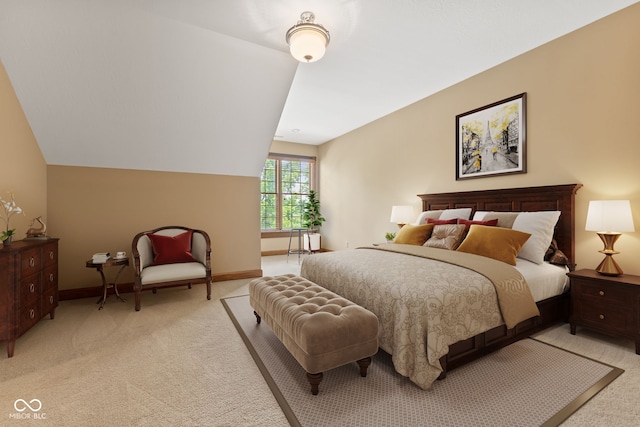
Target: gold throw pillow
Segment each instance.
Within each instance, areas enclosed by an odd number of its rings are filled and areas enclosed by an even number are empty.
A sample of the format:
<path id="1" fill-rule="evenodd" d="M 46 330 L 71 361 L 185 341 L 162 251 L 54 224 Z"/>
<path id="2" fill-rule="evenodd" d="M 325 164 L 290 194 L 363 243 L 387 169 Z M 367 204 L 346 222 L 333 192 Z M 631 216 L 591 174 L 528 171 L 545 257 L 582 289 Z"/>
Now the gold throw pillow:
<path id="1" fill-rule="evenodd" d="M 423 245 L 430 236 L 434 227 L 434 224 L 425 224 L 419 225 L 405 224 L 400 230 L 394 240 L 394 243 L 403 244 L 419 245 Z"/>
<path id="2" fill-rule="evenodd" d="M 518 253 L 529 238 L 531 234 L 515 230 L 491 226 L 478 225 L 474 224 L 470 228 L 467 236 L 460 245 L 457 250 L 458 251 L 480 255 L 502 261 L 512 265 L 516 265 L 516 258 Z"/>

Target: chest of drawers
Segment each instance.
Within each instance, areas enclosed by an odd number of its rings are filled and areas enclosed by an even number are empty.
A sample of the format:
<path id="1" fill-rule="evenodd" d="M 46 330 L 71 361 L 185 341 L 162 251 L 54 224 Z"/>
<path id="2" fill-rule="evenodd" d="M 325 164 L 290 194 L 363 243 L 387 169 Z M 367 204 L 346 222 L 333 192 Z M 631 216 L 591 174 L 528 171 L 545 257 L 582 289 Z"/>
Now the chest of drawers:
<path id="1" fill-rule="evenodd" d="M 58 305 L 58 239 L 49 239 L 45 240 L 14 241 L 9 247 L 0 246 L 0 340 L 7 343 L 7 357 L 12 357 L 14 352 L 16 340 L 26 332 L 40 320 L 48 314 L 52 320 L 55 315 L 55 310 Z"/>
<path id="2" fill-rule="evenodd" d="M 632 275 L 610 276 L 604 276 L 592 270 L 585 269 L 569 273 L 571 284 L 571 305 L 570 328 L 571 334 L 575 334 L 577 324 L 609 335 L 632 339 L 635 343 L 636 353 L 640 355 L 640 277 Z"/>

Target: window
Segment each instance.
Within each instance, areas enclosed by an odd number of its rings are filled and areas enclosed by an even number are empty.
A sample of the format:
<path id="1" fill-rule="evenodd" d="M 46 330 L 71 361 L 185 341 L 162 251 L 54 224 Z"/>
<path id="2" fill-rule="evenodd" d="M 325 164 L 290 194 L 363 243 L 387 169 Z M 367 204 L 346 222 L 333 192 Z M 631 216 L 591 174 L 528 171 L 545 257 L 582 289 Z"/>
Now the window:
<path id="1" fill-rule="evenodd" d="M 315 158 L 311 157 L 277 154 L 270 153 L 268 157 L 261 175 L 261 231 L 278 231 L 302 227 L 302 218 L 303 204 L 307 199 L 309 192 L 315 188 Z"/>

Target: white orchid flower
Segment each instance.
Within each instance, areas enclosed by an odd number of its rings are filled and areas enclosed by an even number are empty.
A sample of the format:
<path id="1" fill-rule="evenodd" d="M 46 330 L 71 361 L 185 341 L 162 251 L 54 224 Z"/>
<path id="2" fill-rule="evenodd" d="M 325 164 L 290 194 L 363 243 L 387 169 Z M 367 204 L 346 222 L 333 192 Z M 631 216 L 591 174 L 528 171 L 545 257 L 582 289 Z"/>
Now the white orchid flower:
<path id="1" fill-rule="evenodd" d="M 13 193 L 9 192 L 11 198 L 10 202 L 0 198 L 0 203 L 4 211 L 4 215 L 0 211 L 0 219 L 6 224 L 5 231 L 1 232 L 2 236 L 1 239 L 4 240 L 10 236 L 15 232 L 15 229 L 9 229 L 9 225 L 10 219 L 13 215 L 18 214 L 22 214 L 23 210 L 16 204 Z"/>

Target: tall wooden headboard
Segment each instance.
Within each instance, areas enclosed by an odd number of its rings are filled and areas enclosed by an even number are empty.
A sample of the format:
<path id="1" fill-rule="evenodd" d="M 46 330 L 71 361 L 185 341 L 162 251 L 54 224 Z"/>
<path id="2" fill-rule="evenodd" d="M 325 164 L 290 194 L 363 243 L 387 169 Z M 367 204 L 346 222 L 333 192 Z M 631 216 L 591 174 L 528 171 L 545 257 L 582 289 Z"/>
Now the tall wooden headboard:
<path id="1" fill-rule="evenodd" d="M 571 263 L 575 265 L 575 244 L 574 240 L 575 220 L 575 195 L 583 184 L 569 184 L 562 185 L 486 190 L 417 195 L 422 199 L 422 211 L 459 208 L 472 208 L 472 216 L 477 211 L 516 211 L 545 211 L 556 210 L 562 211 L 555 230 L 555 237 L 559 248 L 569 259 Z"/>

